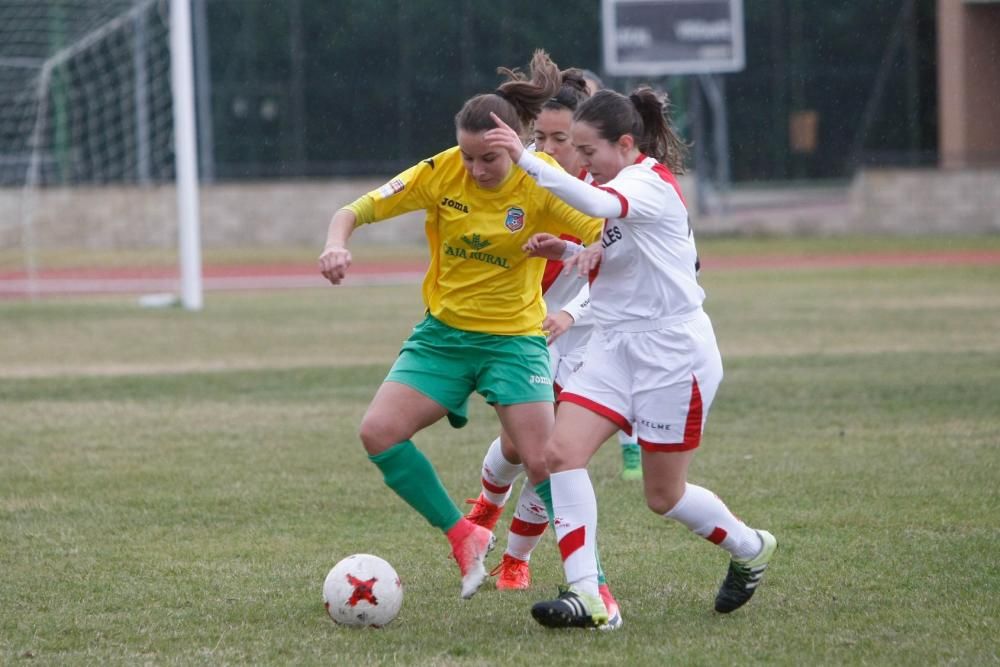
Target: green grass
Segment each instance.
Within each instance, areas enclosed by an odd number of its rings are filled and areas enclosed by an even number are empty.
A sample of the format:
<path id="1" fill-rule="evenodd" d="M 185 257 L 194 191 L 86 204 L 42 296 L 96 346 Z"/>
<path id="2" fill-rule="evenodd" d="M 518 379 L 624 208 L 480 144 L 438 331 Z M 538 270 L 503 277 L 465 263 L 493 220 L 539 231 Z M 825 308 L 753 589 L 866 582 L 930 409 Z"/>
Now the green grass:
<path id="1" fill-rule="evenodd" d="M 996 664 L 1000 659 L 996 634 L 1000 601 L 1000 266 L 706 272 L 703 278 L 727 370 L 690 478 L 720 494 L 740 517 L 775 533 L 782 547 L 757 597 L 730 617 L 711 612 L 712 599 L 726 567 L 726 554 L 645 509 L 639 485 L 618 480 L 619 456 L 610 442 L 591 465 L 601 509 L 601 554 L 627 623 L 619 633 L 545 631 L 526 612 L 533 601 L 553 594 L 562 574 L 553 540 L 547 535 L 533 560 L 536 588 L 502 595 L 487 588 L 469 602 L 458 599 L 458 576 L 444 540 L 385 488 L 354 436 L 365 407 L 421 309 L 418 286 L 349 288 L 244 294 L 209 293 L 204 313 L 138 309 L 130 298 L 0 303 L 4 343 L 0 350 L 0 664 L 401 664 L 440 665 L 551 664 Z M 338 559 L 355 552 L 375 552 L 393 563 L 407 587 L 403 610 L 394 624 L 380 631 L 337 628 L 323 615 L 320 585 Z M 489 407 L 474 399 L 470 426 L 457 432 L 440 423 L 416 438 L 458 503 L 477 492 L 480 459 L 497 426 Z M 747 251 L 774 248 L 755 240 Z"/>

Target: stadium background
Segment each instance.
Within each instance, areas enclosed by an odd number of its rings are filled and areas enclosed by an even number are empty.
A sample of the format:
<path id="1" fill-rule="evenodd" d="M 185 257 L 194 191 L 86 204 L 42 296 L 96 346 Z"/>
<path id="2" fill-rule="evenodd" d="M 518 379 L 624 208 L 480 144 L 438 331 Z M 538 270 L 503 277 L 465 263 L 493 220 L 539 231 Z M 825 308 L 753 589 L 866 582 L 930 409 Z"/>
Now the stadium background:
<path id="1" fill-rule="evenodd" d="M 468 96 L 492 89 L 497 82 L 496 67 L 525 65 L 533 47 L 546 47 L 559 65 L 586 67 L 602 74 L 599 1 L 572 2 L 572 11 L 553 11 L 551 4 L 520 0 L 498 3 L 458 2 L 451 0 L 360 0 L 333 3 L 322 0 L 208 0 L 205 4 L 215 165 L 202 164 L 203 171 L 220 179 L 385 174 L 396 172 L 453 142 L 452 116 Z M 937 75 L 935 1 L 883 0 L 866 3 L 812 3 L 799 0 L 749 1 L 745 3 L 746 70 L 725 76 L 729 101 L 732 177 L 737 182 L 800 179 L 847 179 L 862 164 L 934 164 L 937 144 Z M 818 137 L 813 151 L 789 150 L 789 125 L 796 113 L 816 112 Z M 686 132 L 692 91 L 688 76 L 655 81 L 670 90 Z M 607 77 L 606 84 L 622 91 L 637 82 Z M 903 43 L 896 52 L 887 54 L 895 31 L 902 31 Z M 874 88 L 881 64 L 890 59 L 882 88 Z M 864 127 L 866 109 L 878 94 L 872 120 Z M 856 155 L 844 149 L 858 144 Z"/>
<path id="2" fill-rule="evenodd" d="M 192 0 L 201 193 L 201 236 L 205 247 L 320 245 L 330 210 L 396 172 L 454 142 L 452 116 L 468 96 L 495 87 L 497 65 L 524 66 L 533 48 L 545 47 L 561 65 L 586 67 L 604 75 L 607 86 L 623 91 L 645 80 L 610 77 L 602 70 L 600 0 L 573 2 L 573 11 L 555 11 L 548 4 L 519 0 L 499 4 L 456 1 Z M 980 121 L 991 140 L 973 146 L 957 165 L 941 149 L 946 132 L 939 104 L 943 99 L 984 116 L 1000 102 L 1000 83 L 976 89 L 973 80 L 957 95 L 943 96 L 941 52 L 968 51 L 957 58 L 983 80 L 1000 79 L 996 41 L 988 38 L 1000 5 L 949 0 L 889 0 L 833 5 L 795 0 L 745 1 L 746 68 L 717 78 L 726 87 L 729 181 L 717 182 L 718 164 L 700 164 L 698 185 L 689 177 L 684 184 L 700 234 L 993 233 L 1000 230 L 1000 130 L 994 121 Z M 172 248 L 177 244 L 166 3 L 158 0 L 99 0 L 42 3 L 3 0 L 3 30 L 12 35 L 0 56 L 25 55 L 20 33 L 38 33 L 37 58 L 42 59 L 131 8 L 146 5 L 143 37 L 133 30 L 106 47 L 103 43 L 51 69 L 39 150 L 26 145 L 32 124 L 0 117 L 0 268 L 15 270 L 26 263 L 49 267 L 47 252 L 73 248 L 105 250 Z M 139 113 L 107 101 L 134 95 L 128 87 L 103 89 L 107 64 L 128 60 L 137 44 L 145 44 L 152 129 L 143 167 L 116 145 L 128 136 Z M 649 82 L 670 92 L 679 130 L 692 140 L 697 117 L 703 118 L 700 146 L 712 146 L 715 133 L 694 76 L 670 76 Z M 941 47 L 941 9 L 958 7 L 968 25 L 987 31 L 987 47 L 974 54 L 967 39 Z M 419 242 L 420 215 L 365 231 L 358 238 L 380 242 Z M 16 98 L 33 85 L 30 69 L 4 68 L 3 94 Z M 36 186 L 23 187 L 33 154 L 39 164 Z M 75 101 L 92 89 L 99 92 L 86 105 Z M 969 116 L 955 114 L 961 132 Z"/>

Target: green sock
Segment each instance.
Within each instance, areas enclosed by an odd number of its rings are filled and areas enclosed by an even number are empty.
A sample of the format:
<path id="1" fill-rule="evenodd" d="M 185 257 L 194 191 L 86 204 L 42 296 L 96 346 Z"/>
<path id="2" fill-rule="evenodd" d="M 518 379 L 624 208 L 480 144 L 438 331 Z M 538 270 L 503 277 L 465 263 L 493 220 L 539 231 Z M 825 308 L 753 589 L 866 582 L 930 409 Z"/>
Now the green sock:
<path id="1" fill-rule="evenodd" d="M 431 463 L 415 446 L 409 439 L 393 446 L 382 452 L 369 458 L 383 474 L 384 482 L 408 504 L 419 513 L 432 525 L 444 531 L 454 526 L 462 517 L 461 512 L 448 495 Z"/>
<path id="2" fill-rule="evenodd" d="M 551 494 L 551 487 L 549 478 L 547 478 L 542 482 L 535 486 L 535 491 L 544 503 L 550 525 L 553 525 L 554 516 L 554 512 Z"/>
<path id="3" fill-rule="evenodd" d="M 548 518 L 550 524 L 553 528 L 553 533 L 555 532 L 554 527 L 554 512 L 551 494 L 551 487 L 549 478 L 546 478 L 543 482 L 535 486 L 535 491 L 542 500 L 545 505 Z M 599 585 L 606 585 L 606 578 L 595 544 L 595 556 L 597 564 Z"/>

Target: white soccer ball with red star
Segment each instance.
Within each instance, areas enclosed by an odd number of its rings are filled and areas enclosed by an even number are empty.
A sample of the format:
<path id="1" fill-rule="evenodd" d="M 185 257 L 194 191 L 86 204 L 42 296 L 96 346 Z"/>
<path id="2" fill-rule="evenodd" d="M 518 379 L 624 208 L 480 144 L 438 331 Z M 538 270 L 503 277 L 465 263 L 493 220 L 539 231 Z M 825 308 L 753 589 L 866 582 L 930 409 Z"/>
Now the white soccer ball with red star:
<path id="1" fill-rule="evenodd" d="M 355 554 L 341 560 L 329 572 L 324 582 L 323 595 L 326 610 L 336 624 L 357 627 L 383 627 L 397 616 L 403 602 L 403 590 L 401 582 L 394 568 L 382 558 L 368 554 Z"/>

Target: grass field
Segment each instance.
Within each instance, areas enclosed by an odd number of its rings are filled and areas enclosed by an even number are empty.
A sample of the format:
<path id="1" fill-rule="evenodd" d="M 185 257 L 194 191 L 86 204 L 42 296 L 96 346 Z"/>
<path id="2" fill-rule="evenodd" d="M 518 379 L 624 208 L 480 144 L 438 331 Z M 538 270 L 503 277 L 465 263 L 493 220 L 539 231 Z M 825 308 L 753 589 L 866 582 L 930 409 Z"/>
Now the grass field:
<path id="1" fill-rule="evenodd" d="M 727 372 L 690 478 L 720 494 L 741 518 L 775 533 L 782 546 L 760 592 L 747 607 L 727 617 L 710 609 L 728 560 L 722 551 L 646 510 L 637 484 L 618 480 L 618 456 L 612 442 L 600 452 L 591 469 L 600 502 L 602 556 L 626 624 L 620 632 L 545 631 L 528 616 L 530 603 L 553 594 L 562 577 L 557 551 L 548 534 L 533 559 L 536 585 L 530 592 L 501 594 L 485 587 L 472 601 L 459 600 L 457 570 L 447 555 L 447 542 L 385 488 L 354 436 L 363 410 L 421 309 L 418 286 L 208 294 L 204 313 L 136 309 L 134 298 L 113 297 L 0 303 L 0 559 L 0 664 L 278 664 L 399 665 L 764 664 L 997 664 L 1000 651 L 1000 265 L 704 271 L 703 279 Z M 335 561 L 353 552 L 375 552 L 393 563 L 407 588 L 400 617 L 386 629 L 358 631 L 335 627 L 323 614 L 320 585 Z M 496 430 L 496 419 L 481 400 L 473 400 L 471 425 L 458 431 L 439 424 L 417 437 L 457 502 L 477 493 L 480 458 Z M 796 241 L 702 242 L 703 259 L 749 252 L 797 253 L 851 251 L 850 244 Z M 955 242 L 969 248 L 1000 247 L 993 237 Z"/>

